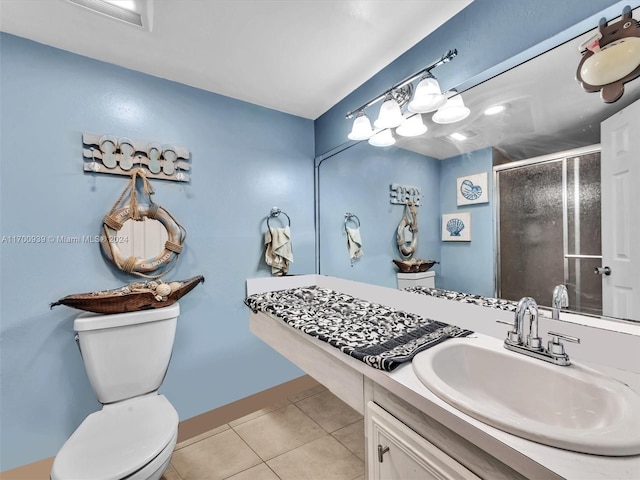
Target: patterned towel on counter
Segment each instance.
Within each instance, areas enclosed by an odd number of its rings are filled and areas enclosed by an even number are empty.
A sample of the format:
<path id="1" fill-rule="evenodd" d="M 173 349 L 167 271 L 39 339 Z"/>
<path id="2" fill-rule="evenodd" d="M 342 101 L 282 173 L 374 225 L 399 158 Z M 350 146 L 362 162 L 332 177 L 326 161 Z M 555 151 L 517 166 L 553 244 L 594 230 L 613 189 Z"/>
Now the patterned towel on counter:
<path id="1" fill-rule="evenodd" d="M 518 302 L 504 299 L 488 297 L 454 291 L 425 287 L 418 286 L 414 287 L 408 287 L 402 290 L 414 293 L 422 294 L 445 299 L 458 301 L 462 303 L 469 303 L 498 309 L 508 311 L 515 312 L 517 307 Z"/>
<path id="2" fill-rule="evenodd" d="M 250 295 L 244 302 L 254 313 L 260 311 L 276 317 L 293 327 L 330 344 L 345 353 L 377 369 L 391 371 L 402 363 L 409 361 L 418 353 L 447 339 L 455 337 L 464 337 L 474 332 L 389 307 L 355 298 L 349 295 L 327 289 L 312 286 Z"/>

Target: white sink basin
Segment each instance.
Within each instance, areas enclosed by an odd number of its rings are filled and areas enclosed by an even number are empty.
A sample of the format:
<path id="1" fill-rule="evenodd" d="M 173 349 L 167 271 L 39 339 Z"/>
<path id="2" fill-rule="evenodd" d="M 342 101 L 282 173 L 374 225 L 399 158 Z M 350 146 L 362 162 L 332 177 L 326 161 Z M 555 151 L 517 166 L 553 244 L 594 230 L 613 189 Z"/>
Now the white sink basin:
<path id="1" fill-rule="evenodd" d="M 640 395 L 623 383 L 601 373 L 576 363 L 569 366 L 558 366 L 504 349 L 501 341 L 489 337 L 480 336 L 449 340 L 416 355 L 412 362 L 416 375 L 425 386 L 445 402 L 476 419 L 499 429 L 542 444 L 578 452 L 610 456 L 624 456 L 640 454 Z"/>

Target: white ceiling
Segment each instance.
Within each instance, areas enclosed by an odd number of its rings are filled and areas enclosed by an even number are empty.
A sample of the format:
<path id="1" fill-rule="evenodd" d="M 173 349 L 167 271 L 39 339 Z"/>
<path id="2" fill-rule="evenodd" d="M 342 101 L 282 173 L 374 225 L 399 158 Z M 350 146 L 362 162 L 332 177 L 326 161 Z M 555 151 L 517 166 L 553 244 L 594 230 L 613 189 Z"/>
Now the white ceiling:
<path id="1" fill-rule="evenodd" d="M 470 3 L 473 0 L 152 0 L 153 23 L 151 32 L 101 15 L 63 0 L 0 0 L 0 27 L 3 31 L 82 55 L 306 118 L 315 119 Z"/>

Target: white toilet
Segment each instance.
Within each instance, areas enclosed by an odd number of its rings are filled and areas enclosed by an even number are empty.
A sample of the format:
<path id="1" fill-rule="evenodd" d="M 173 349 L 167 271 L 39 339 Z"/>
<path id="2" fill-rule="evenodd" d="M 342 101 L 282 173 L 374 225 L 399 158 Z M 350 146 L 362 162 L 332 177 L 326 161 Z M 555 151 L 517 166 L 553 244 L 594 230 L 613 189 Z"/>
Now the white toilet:
<path id="1" fill-rule="evenodd" d="M 405 273 L 398 272 L 397 275 L 398 288 L 402 290 L 406 288 L 419 286 L 429 288 L 435 288 L 435 271 L 425 271 L 427 272 Z"/>
<path id="2" fill-rule="evenodd" d="M 178 414 L 168 400 L 157 392 L 164 379 L 171 357 L 180 304 L 175 303 L 169 307 L 119 314 L 103 315 L 86 312 L 75 319 L 74 328 L 89 380 L 103 408 L 87 417 L 64 444 L 55 459 L 51 473 L 51 480 L 155 480 L 160 478 L 168 466 L 177 438 Z"/>

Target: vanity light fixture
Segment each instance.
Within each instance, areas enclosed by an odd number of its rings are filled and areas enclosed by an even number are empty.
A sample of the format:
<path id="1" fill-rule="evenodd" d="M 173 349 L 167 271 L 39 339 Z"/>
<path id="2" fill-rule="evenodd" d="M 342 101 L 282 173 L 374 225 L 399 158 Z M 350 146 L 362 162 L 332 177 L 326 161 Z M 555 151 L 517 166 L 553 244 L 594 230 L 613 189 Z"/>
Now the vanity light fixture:
<path id="1" fill-rule="evenodd" d="M 433 115 L 432 119 L 435 123 L 444 124 L 456 123 L 468 117 L 470 113 L 470 109 L 465 106 L 461 95 L 454 90 L 452 90 L 453 96 L 449 97 L 446 103 Z"/>
<path id="2" fill-rule="evenodd" d="M 371 125 L 369 118 L 365 115 L 364 111 L 360 111 L 354 121 L 352 129 L 348 136 L 349 139 L 357 141 L 363 140 L 367 140 L 373 136 L 374 132 Z"/>
<path id="3" fill-rule="evenodd" d="M 440 86 L 436 78 L 429 72 L 427 72 L 417 85 L 413 99 L 408 105 L 408 110 L 415 113 L 428 113 L 436 110 L 445 104 L 447 100 L 446 95 L 441 92 Z"/>
<path id="4" fill-rule="evenodd" d="M 457 50 L 450 50 L 437 61 L 401 81 L 373 99 L 346 114 L 346 118 L 350 119 L 357 115 L 348 138 L 352 140 L 362 140 L 369 139 L 370 144 L 378 146 L 389 146 L 391 140 L 395 141 L 391 132 L 371 136 L 371 128 L 370 123 L 364 112 L 366 108 L 383 100 L 378 117 L 373 124 L 379 129 L 399 128 L 398 135 L 415 136 L 425 132 L 426 128 L 419 114 L 433 111 L 446 102 L 446 96 L 441 92 L 439 84 L 430 72 L 437 67 L 450 61 L 457 55 Z M 408 110 L 419 115 L 403 117 L 402 107 L 410 102 Z M 412 82 L 420 79 L 414 95 Z M 405 123 L 409 124 L 405 127 L 401 127 Z M 413 95 L 413 101 L 409 102 Z"/>
<path id="5" fill-rule="evenodd" d="M 397 127 L 402 123 L 404 119 L 401 112 L 401 108 L 398 102 L 393 97 L 390 93 L 386 95 L 385 100 L 381 106 L 378 118 L 375 120 L 374 124 L 376 128 L 393 128 Z"/>
<path id="6" fill-rule="evenodd" d="M 405 113 L 405 118 L 403 122 L 396 130 L 396 134 L 406 137 L 410 137 L 422 135 L 424 133 L 428 130 L 427 126 L 423 122 L 422 116 L 420 113 L 412 114 L 409 111 L 409 114 Z"/>
<path id="7" fill-rule="evenodd" d="M 378 147 L 385 147 L 393 145 L 396 141 L 392 134 L 391 129 L 385 129 L 378 132 L 369 139 L 368 142 L 370 145 Z"/>

